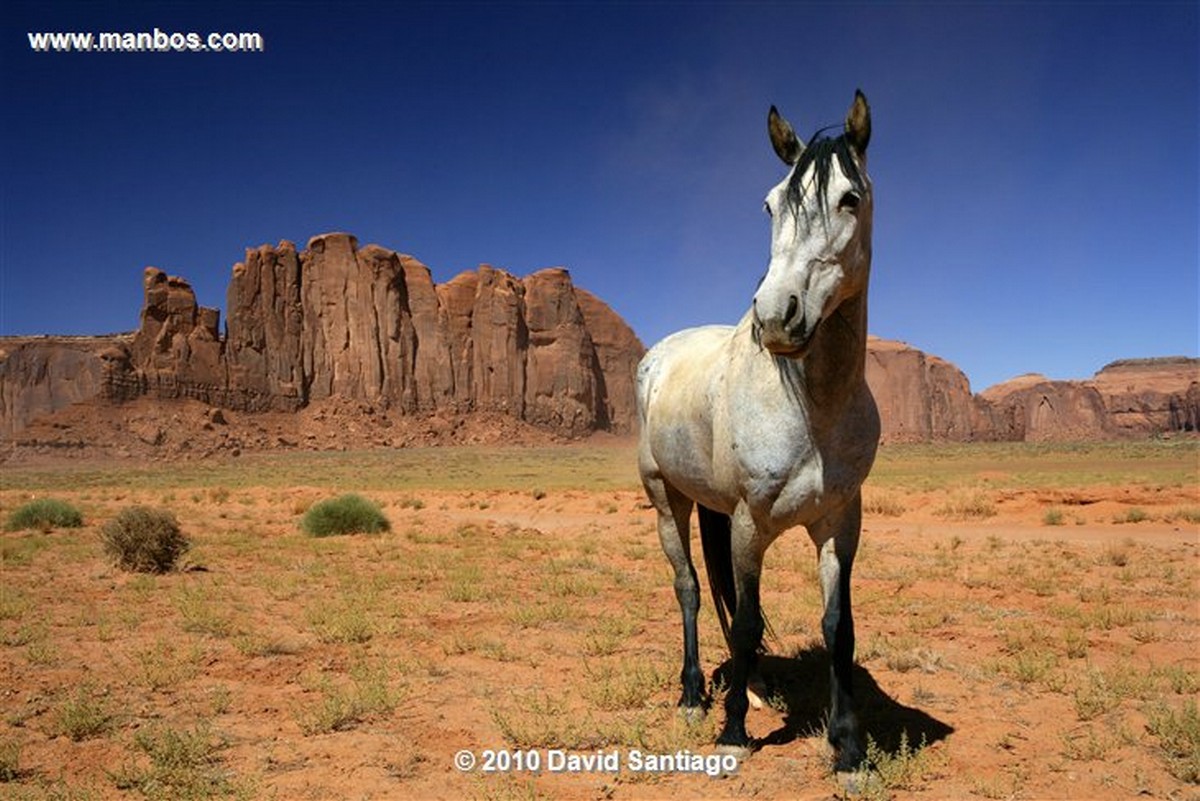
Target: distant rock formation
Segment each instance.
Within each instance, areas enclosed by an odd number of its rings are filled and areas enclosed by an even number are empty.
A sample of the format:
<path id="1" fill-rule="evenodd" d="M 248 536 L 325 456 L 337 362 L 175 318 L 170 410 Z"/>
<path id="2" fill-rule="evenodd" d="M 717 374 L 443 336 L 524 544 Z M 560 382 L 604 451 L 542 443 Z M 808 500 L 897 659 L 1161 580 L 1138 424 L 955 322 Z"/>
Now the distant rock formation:
<path id="1" fill-rule="evenodd" d="M 904 343 L 872 337 L 868 341 L 866 377 L 880 411 L 882 425 L 881 438 L 886 442 L 964 441 L 973 439 L 977 428 L 975 421 L 974 402 L 966 376 L 954 365 L 938 357 L 927 354 Z"/>
<path id="2" fill-rule="evenodd" d="M 1169 431 L 1200 431 L 1200 360 L 1184 357 L 1167 357 L 1154 359 L 1132 359 L 1112 362 L 1097 372 L 1089 383 L 1101 394 L 1105 411 L 1115 430 L 1122 433 L 1141 434 Z"/>
<path id="3" fill-rule="evenodd" d="M 189 397 L 215 402 L 227 385 L 223 343 L 219 331 L 219 310 L 198 306 L 192 287 L 182 278 L 169 276 L 154 267 L 144 271 L 144 299 L 139 328 L 134 336 L 126 359 L 117 357 L 110 372 L 111 384 L 103 387 L 102 392 L 107 397 L 124 400 L 144 393 L 159 398 Z"/>
<path id="4" fill-rule="evenodd" d="M 1117 361 L 1105 366 L 1088 381 L 1056 381 L 1034 374 L 1019 377 L 990 388 L 979 396 L 985 414 L 994 431 L 991 438 L 1036 441 L 1059 441 L 1075 439 L 1103 439 L 1127 436 L 1145 436 L 1170 432 L 1200 431 L 1200 360 L 1186 356 Z"/>
<path id="5" fill-rule="evenodd" d="M 1075 381 L 1052 380 L 1039 374 L 1025 374 L 972 395 L 965 375 L 954 365 L 902 343 L 872 338 L 868 343 L 867 378 L 881 412 L 884 442 L 961 441 L 1053 441 L 1098 440 L 1200 431 L 1200 358 L 1172 357 L 1118 361 L 1107 365 L 1089 380 Z"/>
<path id="6" fill-rule="evenodd" d="M 454 441 L 452 418 L 509 419 L 558 435 L 577 436 L 596 431 L 631 433 L 636 425 L 633 380 L 644 347 L 626 323 L 596 296 L 574 286 L 566 269 L 545 269 L 522 279 L 487 264 L 435 286 L 429 269 L 414 258 L 372 244 L 361 248 L 352 235 L 336 233 L 314 237 L 302 251 L 288 241 L 247 250 L 244 260 L 234 265 L 227 293 L 227 327 L 221 332 L 219 311 L 199 306 L 189 282 L 154 268 L 145 269 L 140 325 L 134 333 L 92 337 L 12 337 L 0 339 L 0 434 L 12 441 L 33 421 L 87 402 L 115 404 L 160 400 L 191 399 L 211 409 L 285 415 L 307 410 L 314 426 L 332 413 L 364 416 L 363 430 L 398 416 L 431 421 L 427 429 L 414 429 L 401 441 Z M 1200 430 L 1200 359 L 1180 357 L 1112 362 L 1086 381 L 1055 381 L 1039 375 L 1020 376 L 973 396 L 966 376 L 953 364 L 903 343 L 869 338 L 866 376 L 881 412 L 884 442 L 1093 440 Z"/>
<path id="7" fill-rule="evenodd" d="M 629 421 L 636 423 L 637 416 L 634 383 L 637 366 L 645 351 L 645 347 L 631 329 L 601 300 L 586 290 L 576 288 L 575 293 L 586 329 L 591 335 L 598 362 L 597 374 L 604 384 L 599 388 L 603 399 L 602 418 L 611 428 L 612 421 Z M 623 423 L 619 430 L 625 430 Z"/>
<path id="8" fill-rule="evenodd" d="M 989 388 L 976 397 L 978 415 L 976 424 L 982 439 L 1009 441 L 1063 441 L 1113 438 L 1118 432 L 1106 413 L 1102 394 L 1087 382 L 1071 381 L 1054 381 L 1037 374 L 1027 374 Z"/>
<path id="9" fill-rule="evenodd" d="M 136 333 L 106 338 L 13 338 L 0 345 L 0 417 L 5 435 L 15 434 L 35 417 L 90 398 L 124 401 L 144 396 L 162 399 L 188 398 L 237 412 L 294 411 L 329 397 L 363 401 L 384 411 L 402 414 L 498 412 L 560 434 L 575 436 L 598 430 L 629 433 L 636 423 L 632 397 L 633 372 L 645 348 L 621 318 L 596 297 L 575 288 L 566 269 L 544 269 L 522 280 L 487 265 L 435 287 L 429 269 L 413 258 L 373 245 L 360 249 L 354 236 L 339 233 L 314 237 L 302 252 L 289 242 L 247 250 L 245 260 L 235 265 L 227 294 L 228 332 L 222 337 L 218 310 L 199 306 L 187 280 L 147 267 L 140 324 Z"/>
<path id="10" fill-rule="evenodd" d="M 133 337 L 129 334 L 88 337 L 9 337 L 0 339 L 0 436 L 9 437 L 22 430 L 35 419 L 75 404 L 94 399 L 105 393 L 116 363 L 128 360 L 128 346 Z"/>

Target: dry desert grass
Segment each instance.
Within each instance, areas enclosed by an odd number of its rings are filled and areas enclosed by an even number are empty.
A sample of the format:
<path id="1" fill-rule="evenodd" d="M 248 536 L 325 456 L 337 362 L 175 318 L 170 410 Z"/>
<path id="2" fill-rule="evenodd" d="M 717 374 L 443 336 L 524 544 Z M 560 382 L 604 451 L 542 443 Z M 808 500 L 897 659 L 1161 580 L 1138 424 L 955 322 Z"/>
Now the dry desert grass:
<path id="1" fill-rule="evenodd" d="M 221 463 L 140 465 L 80 462 L 5 468 L 0 516 L 36 497 L 60 499 L 83 511 L 84 526 L 0 534 L 0 796 L 17 799 L 208 798 L 828 798 L 849 792 L 830 772 L 821 730 L 826 678 L 813 554 L 802 531 L 783 538 L 768 555 L 763 600 L 778 638 L 764 664 L 769 703 L 748 720 L 763 745 L 734 776 L 645 772 L 461 772 L 452 763 L 460 750 L 536 753 L 545 768 L 549 748 L 575 755 L 690 752 L 708 755 L 721 712 L 691 725 L 677 717 L 680 624 L 668 573 L 637 480 L 629 443 L 552 448 L 473 448 L 247 456 Z M 850 796 L 872 798 L 1189 798 L 1200 792 L 1200 604 L 1200 452 L 1195 441 L 1087 446 L 947 446 L 885 448 L 866 491 L 867 519 L 855 580 L 859 690 L 875 771 Z M 125 573 L 106 561 L 100 539 L 103 525 L 132 504 L 170 509 L 193 544 L 178 570 L 161 575 Z M 313 504 L 351 491 L 381 505 L 391 531 L 314 539 L 298 523 Z M 719 685 L 725 649 L 708 602 L 701 618 L 701 660 Z"/>

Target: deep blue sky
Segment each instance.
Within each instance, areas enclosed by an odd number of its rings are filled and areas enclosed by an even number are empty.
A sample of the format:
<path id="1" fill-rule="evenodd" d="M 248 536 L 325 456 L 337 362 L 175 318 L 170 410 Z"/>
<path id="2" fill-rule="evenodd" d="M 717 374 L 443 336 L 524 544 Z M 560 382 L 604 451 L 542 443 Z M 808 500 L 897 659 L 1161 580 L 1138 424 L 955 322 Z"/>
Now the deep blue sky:
<path id="1" fill-rule="evenodd" d="M 964 369 L 976 390 L 1029 370 L 1075 379 L 1121 357 L 1198 354 L 1200 182 L 1200 15 L 1198 3 L 654 3 L 650 4 L 130 3 L 10 3 L 3 5 L 0 146 L 0 333 L 98 333 L 136 328 L 145 265 L 188 277 L 203 304 L 222 307 L 230 269 L 249 247 L 339 230 L 420 258 L 441 282 L 484 261 L 520 274 L 560 264 L 622 314 L 648 345 L 679 327 L 739 319 L 765 266 L 769 236 L 761 198 L 784 174 L 765 137 L 765 111 L 774 102 L 802 134 L 842 119 L 857 86 L 867 92 L 875 121 L 869 166 L 877 190 L 870 329 L 949 359 Z M 149 31 L 258 31 L 266 52 L 245 54 L 37 54 L 28 47 L 29 31 Z"/>

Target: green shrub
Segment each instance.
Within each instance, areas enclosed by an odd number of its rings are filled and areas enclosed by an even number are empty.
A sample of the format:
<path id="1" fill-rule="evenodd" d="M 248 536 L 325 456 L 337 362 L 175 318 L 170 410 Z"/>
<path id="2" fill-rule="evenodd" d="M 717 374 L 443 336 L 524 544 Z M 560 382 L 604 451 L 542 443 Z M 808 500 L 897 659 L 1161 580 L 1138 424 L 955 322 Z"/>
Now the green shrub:
<path id="1" fill-rule="evenodd" d="M 182 533 L 174 515 L 169 511 L 138 506 L 123 509 L 117 516 L 102 527 L 102 538 L 105 553 L 122 569 L 135 572 L 164 573 L 174 569 L 178 560 L 192 546 L 189 538 Z"/>
<path id="2" fill-rule="evenodd" d="M 5 529 L 9 531 L 28 529 L 48 530 L 54 528 L 75 528 L 83 525 L 82 515 L 76 508 L 66 502 L 55 499 L 47 498 L 30 501 L 13 511 L 6 522 Z"/>
<path id="3" fill-rule="evenodd" d="M 337 498 L 323 501 L 312 506 L 302 518 L 300 526 L 303 531 L 312 536 L 321 537 L 357 533 L 375 533 L 390 530 L 390 525 L 378 505 L 356 494 L 345 494 Z"/>

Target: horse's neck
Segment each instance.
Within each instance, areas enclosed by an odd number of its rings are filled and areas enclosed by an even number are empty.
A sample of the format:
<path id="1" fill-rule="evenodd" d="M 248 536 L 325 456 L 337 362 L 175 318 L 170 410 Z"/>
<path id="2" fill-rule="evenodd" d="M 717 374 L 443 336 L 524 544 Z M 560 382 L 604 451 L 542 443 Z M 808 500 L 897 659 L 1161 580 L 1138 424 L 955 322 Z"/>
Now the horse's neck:
<path id="1" fill-rule="evenodd" d="M 801 385 L 815 412 L 827 411 L 836 413 L 865 386 L 865 368 L 867 333 L 867 304 L 865 290 L 862 294 L 844 301 L 830 317 L 822 323 L 809 353 L 799 362 L 787 361 L 790 369 L 798 371 Z"/>

